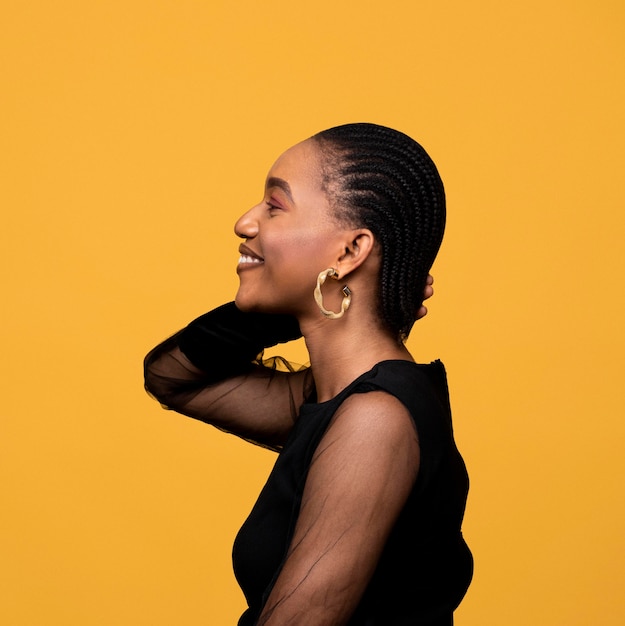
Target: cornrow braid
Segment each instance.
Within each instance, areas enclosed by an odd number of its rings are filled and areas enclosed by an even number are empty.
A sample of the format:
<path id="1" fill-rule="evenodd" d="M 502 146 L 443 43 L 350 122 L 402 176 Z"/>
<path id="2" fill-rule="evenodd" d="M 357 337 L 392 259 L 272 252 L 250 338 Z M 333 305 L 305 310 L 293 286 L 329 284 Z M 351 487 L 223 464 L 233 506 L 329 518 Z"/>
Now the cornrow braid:
<path id="1" fill-rule="evenodd" d="M 441 244 L 445 225 L 446 211 L 444 187 L 435 165 L 421 145 L 406 135 L 390 128 L 368 123 L 358 123 L 338 126 L 312 136 L 321 148 L 324 187 L 339 218 L 354 227 L 370 228 L 381 247 L 382 257 L 380 272 L 379 309 L 385 323 L 402 341 L 407 338 L 423 300 L 423 294 L 428 274 Z"/>

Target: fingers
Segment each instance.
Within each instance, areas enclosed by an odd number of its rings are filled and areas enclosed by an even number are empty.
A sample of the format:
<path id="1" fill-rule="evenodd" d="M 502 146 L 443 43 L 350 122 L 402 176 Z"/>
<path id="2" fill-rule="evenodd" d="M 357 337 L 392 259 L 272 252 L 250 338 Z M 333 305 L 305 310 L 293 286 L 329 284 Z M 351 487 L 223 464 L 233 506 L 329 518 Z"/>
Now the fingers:
<path id="1" fill-rule="evenodd" d="M 424 289 L 423 298 L 425 300 L 431 297 L 434 293 L 433 285 L 434 279 L 432 275 L 428 274 L 426 281 L 426 285 Z M 426 316 L 428 311 L 426 306 L 422 305 L 417 312 L 416 319 L 420 319 Z"/>
<path id="2" fill-rule="evenodd" d="M 432 275 L 428 274 L 426 281 L 426 285 L 424 291 L 424 300 L 425 300 L 431 297 L 434 293 L 433 285 L 434 279 Z"/>
<path id="3" fill-rule="evenodd" d="M 426 307 L 422 305 L 418 311 L 417 310 L 417 315 L 416 319 L 420 319 L 426 316 L 427 314 L 427 307 Z"/>

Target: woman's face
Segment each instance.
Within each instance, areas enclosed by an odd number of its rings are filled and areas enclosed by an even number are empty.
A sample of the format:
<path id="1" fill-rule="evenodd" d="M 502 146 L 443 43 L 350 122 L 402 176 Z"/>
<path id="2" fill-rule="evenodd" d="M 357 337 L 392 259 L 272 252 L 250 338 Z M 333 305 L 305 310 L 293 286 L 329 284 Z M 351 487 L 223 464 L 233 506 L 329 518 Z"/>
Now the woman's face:
<path id="1" fill-rule="evenodd" d="M 313 291 L 319 272 L 335 264 L 341 254 L 344 229 L 332 216 L 328 199 L 323 189 L 319 150 L 313 140 L 307 140 L 292 147 L 279 157 L 268 173 L 263 200 L 240 217 L 235 225 L 235 233 L 246 241 L 239 246 L 241 254 L 237 268 L 240 284 L 236 299 L 237 306 L 243 310 L 298 314 L 314 308 Z"/>

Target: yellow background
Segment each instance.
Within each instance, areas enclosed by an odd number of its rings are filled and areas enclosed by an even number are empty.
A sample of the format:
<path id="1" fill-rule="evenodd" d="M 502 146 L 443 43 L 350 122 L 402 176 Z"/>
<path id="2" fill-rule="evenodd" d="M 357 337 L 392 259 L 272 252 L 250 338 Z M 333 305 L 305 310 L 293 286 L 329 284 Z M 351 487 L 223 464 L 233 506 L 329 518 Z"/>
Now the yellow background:
<path id="1" fill-rule="evenodd" d="M 150 347 L 203 311 L 232 298 L 237 284 L 234 218 L 259 199 L 266 170 L 284 149 L 318 130 L 347 121 L 372 121 L 397 127 L 421 141 L 439 165 L 449 195 L 448 233 L 434 271 L 437 289 L 427 318 L 418 324 L 408 343 L 419 360 L 441 357 L 449 370 L 457 438 L 473 479 L 464 530 L 477 561 L 474 581 L 456 617 L 459 626 L 613 626 L 625 624 L 625 531 L 623 384 L 624 265 L 625 7 L 621 0 L 433 1 L 290 1 L 109 0 L 37 2 L 4 2 L 0 12 L 0 161 L 2 328 L 0 452 L 0 623 L 12 626 L 109 626 L 234 625 L 244 605 L 229 564 L 231 543 L 266 477 L 274 455 L 163 409 L 142 392 L 142 357 Z M 285 356 L 306 360 L 297 344 Z"/>

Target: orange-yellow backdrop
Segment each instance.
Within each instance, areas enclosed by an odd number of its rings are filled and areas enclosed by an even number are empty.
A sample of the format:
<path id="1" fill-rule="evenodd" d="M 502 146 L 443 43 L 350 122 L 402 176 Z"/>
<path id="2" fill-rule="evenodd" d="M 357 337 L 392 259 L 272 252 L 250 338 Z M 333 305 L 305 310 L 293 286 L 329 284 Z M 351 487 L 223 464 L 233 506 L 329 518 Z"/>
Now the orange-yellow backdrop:
<path id="1" fill-rule="evenodd" d="M 4 3 L 0 25 L 2 95 L 0 99 L 2 324 L 0 623 L 15 626 L 234 625 L 244 603 L 230 569 L 230 544 L 273 462 L 273 454 L 163 410 L 143 393 L 141 363 L 146 350 L 194 316 L 231 298 L 236 287 L 234 219 L 259 198 L 266 170 L 282 149 L 322 128 L 347 121 L 374 121 L 400 128 L 420 140 L 438 162 L 449 194 L 449 231 L 434 272 L 437 288 L 428 317 L 417 325 L 409 344 L 420 361 L 440 357 L 448 366 L 458 441 L 473 478 L 464 531 L 477 560 L 474 581 L 456 617 L 460 626 L 619 626 L 624 623 L 625 469 L 622 386 L 624 338 L 624 215 L 625 5 L 619 0 L 438 1 L 331 1 L 57 0 Z M 301 345 L 286 356 L 305 360 Z"/>

